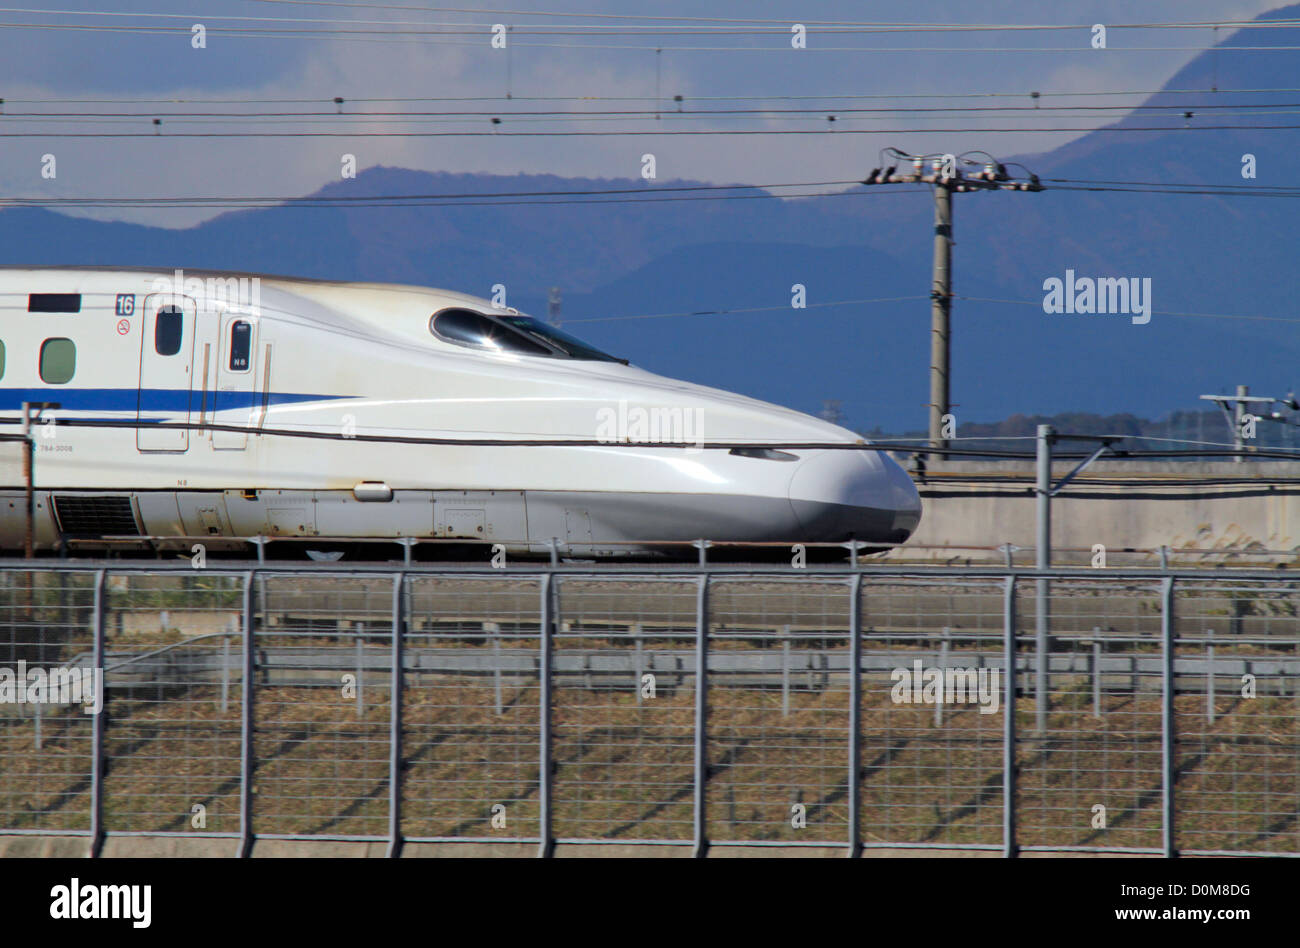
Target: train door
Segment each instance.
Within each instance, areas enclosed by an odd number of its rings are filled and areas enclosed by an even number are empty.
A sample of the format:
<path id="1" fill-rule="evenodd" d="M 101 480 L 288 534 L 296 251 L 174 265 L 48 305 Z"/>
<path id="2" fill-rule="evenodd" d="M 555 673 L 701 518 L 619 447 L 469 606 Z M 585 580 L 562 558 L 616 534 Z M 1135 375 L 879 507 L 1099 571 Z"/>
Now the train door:
<path id="1" fill-rule="evenodd" d="M 221 323 L 225 309 L 208 304 L 200 307 L 196 320 L 193 369 L 194 391 L 191 400 L 191 415 L 200 426 L 212 423 L 217 372 L 220 357 L 219 346 Z M 211 432 L 202 429 L 197 432 L 197 437 L 210 440 Z"/>
<path id="2" fill-rule="evenodd" d="M 155 428 L 159 412 L 166 412 L 165 421 L 189 423 L 192 391 L 192 371 L 196 308 L 192 299 L 171 294 L 151 294 L 144 299 L 137 414 L 137 448 L 142 451 L 185 452 L 189 445 L 189 432 L 186 428 Z"/>
<path id="3" fill-rule="evenodd" d="M 213 435 L 213 448 L 221 450 L 243 450 L 247 444 L 247 429 L 256 426 L 260 412 L 260 403 L 255 396 L 254 354 L 256 350 L 257 319 L 251 315 L 232 312 L 227 312 L 221 316 L 213 410 L 213 423 L 220 426 L 236 427 L 244 430 L 238 431 L 214 430 Z"/>

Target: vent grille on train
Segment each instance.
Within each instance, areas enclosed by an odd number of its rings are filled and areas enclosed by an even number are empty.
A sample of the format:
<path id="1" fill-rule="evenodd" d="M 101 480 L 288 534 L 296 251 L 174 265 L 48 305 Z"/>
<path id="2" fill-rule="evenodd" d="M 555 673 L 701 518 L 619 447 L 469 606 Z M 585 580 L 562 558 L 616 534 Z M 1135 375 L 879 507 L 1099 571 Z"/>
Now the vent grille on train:
<path id="1" fill-rule="evenodd" d="M 131 498 L 127 496 L 97 496 L 55 495 L 54 505 L 61 531 L 67 537 L 95 537 L 121 535 L 137 536 L 141 534 L 134 515 Z"/>

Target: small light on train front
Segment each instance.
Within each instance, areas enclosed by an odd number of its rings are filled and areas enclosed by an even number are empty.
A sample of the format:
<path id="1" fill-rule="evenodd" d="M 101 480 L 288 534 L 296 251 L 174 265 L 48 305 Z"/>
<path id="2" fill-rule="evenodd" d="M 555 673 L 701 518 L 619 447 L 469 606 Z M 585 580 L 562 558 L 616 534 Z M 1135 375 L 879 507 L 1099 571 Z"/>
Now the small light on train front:
<path id="1" fill-rule="evenodd" d="M 382 482 L 367 481 L 359 483 L 353 487 L 353 493 L 356 500 L 362 502 L 390 502 L 393 498 L 393 491 L 386 483 Z"/>

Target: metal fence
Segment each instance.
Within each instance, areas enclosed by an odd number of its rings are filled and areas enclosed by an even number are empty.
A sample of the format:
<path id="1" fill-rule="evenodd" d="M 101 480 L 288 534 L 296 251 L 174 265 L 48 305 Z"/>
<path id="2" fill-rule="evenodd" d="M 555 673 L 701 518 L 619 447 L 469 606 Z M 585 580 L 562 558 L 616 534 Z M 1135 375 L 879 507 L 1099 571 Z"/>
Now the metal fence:
<path id="1" fill-rule="evenodd" d="M 702 855 L 712 846 L 841 847 L 854 856 L 875 849 L 1300 855 L 1300 576 L 1280 571 L 1215 575 L 1201 571 L 690 567 L 260 567 L 235 571 L 115 563 L 0 567 L 0 834 L 83 835 L 95 855 L 111 835 L 226 837 L 245 856 L 258 838 L 386 841 L 393 855 L 407 842 L 516 842 L 550 855 L 556 843 L 682 845 Z M 52 688 L 56 675 L 103 672 L 101 713 Z"/>

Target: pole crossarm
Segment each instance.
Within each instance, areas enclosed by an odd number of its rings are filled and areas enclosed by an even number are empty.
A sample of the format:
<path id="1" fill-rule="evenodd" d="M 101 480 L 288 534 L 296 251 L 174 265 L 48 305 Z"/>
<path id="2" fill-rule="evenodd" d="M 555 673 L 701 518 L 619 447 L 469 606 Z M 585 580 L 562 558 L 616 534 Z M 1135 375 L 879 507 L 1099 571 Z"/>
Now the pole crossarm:
<path id="1" fill-rule="evenodd" d="M 862 182 L 863 185 L 894 184 L 928 184 L 954 191 L 967 192 L 982 190 L 1040 191 L 1045 190 L 1037 175 L 1030 173 L 1020 179 L 1008 175 L 1006 166 L 985 152 L 968 152 L 961 155 L 945 154 L 915 155 L 891 147 L 881 151 L 881 166 L 874 168 Z M 981 169 L 967 176 L 958 165 L 977 167 Z M 912 171 L 899 173 L 899 163 L 910 163 Z M 967 157 L 972 154 L 984 155 L 984 160 L 977 160 Z M 894 162 L 886 167 L 884 163 L 886 154 Z"/>
<path id="2" fill-rule="evenodd" d="M 1252 396 L 1240 391 L 1235 395 L 1200 395 L 1199 399 L 1213 402 L 1220 408 L 1231 433 L 1237 434 L 1240 423 L 1240 416 L 1236 413 L 1261 405 L 1265 407 L 1265 412 L 1257 414 L 1252 412 L 1254 419 L 1296 425 L 1295 421 L 1281 412 L 1270 407 L 1276 403 L 1294 412 L 1300 411 L 1300 402 L 1292 392 L 1285 398 L 1261 396 Z"/>

